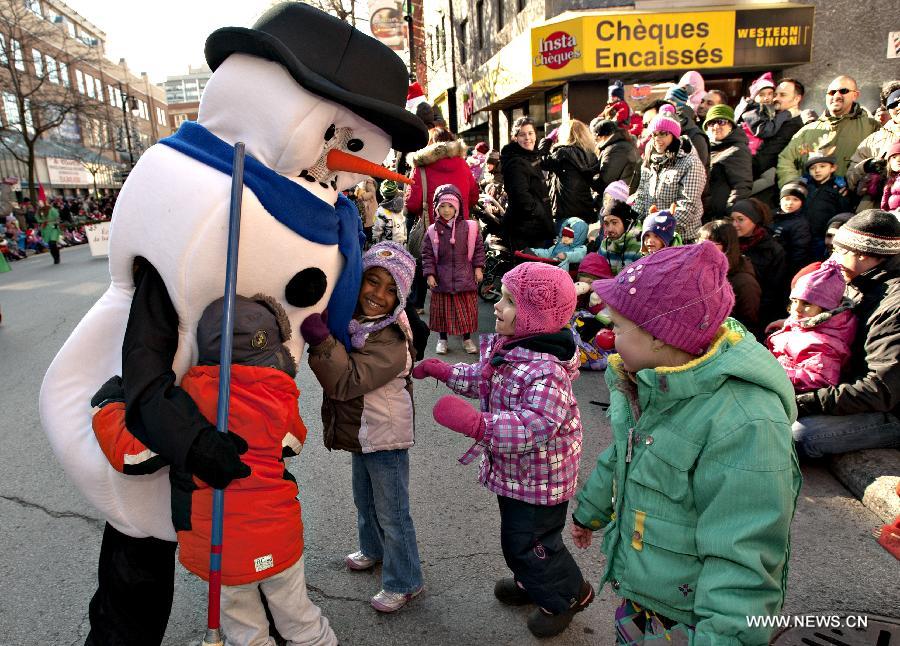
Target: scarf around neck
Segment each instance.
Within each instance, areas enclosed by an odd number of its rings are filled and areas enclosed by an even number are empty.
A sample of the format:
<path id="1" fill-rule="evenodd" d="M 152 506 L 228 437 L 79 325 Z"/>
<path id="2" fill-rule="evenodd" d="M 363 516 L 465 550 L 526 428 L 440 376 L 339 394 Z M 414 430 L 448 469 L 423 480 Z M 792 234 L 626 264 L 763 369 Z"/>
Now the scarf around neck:
<path id="1" fill-rule="evenodd" d="M 279 222 L 301 237 L 319 244 L 337 245 L 344 260 L 344 267 L 333 290 L 328 305 L 328 326 L 332 334 L 350 349 L 348 326 L 354 311 L 361 283 L 363 234 L 362 223 L 357 210 L 349 199 L 340 194 L 333 207 L 300 186 L 269 168 L 248 154 L 245 158 L 244 183 L 254 194 L 268 213 Z M 234 147 L 195 122 L 186 121 L 182 124 L 177 133 L 158 142 L 229 176 L 232 172 Z"/>

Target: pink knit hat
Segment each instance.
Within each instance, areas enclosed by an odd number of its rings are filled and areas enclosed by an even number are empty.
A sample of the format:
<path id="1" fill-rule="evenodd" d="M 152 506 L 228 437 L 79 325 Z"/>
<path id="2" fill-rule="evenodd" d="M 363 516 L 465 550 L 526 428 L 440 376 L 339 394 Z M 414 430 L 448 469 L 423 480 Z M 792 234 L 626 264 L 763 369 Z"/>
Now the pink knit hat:
<path id="1" fill-rule="evenodd" d="M 512 295 L 517 308 L 514 333 L 516 337 L 523 337 L 558 332 L 568 323 L 575 310 L 577 298 L 573 281 L 567 272 L 559 268 L 540 262 L 525 262 L 508 271 L 502 278 L 502 283 Z"/>
<path id="2" fill-rule="evenodd" d="M 771 72 L 766 72 L 751 83 L 749 90 L 750 98 L 754 99 L 762 89 L 769 88 L 775 88 L 775 84 Z"/>
<path id="3" fill-rule="evenodd" d="M 735 302 L 734 293 L 727 278 L 728 261 L 712 242 L 705 241 L 694 245 L 666 248 L 640 259 L 627 267 L 615 279 L 595 281 L 591 287 L 605 303 L 658 339 L 693 355 L 701 355 L 706 351 Z"/>
<path id="4" fill-rule="evenodd" d="M 578 273 L 590 275 L 602 279 L 606 279 L 613 278 L 613 274 L 609 262 L 605 257 L 598 253 L 587 253 L 578 266 Z"/>
<path id="5" fill-rule="evenodd" d="M 838 263 L 832 260 L 827 260 L 816 270 L 800 277 L 797 281 L 790 294 L 790 299 L 799 299 L 818 306 L 827 311 L 835 309 L 841 304 L 846 284 Z"/>
<path id="6" fill-rule="evenodd" d="M 672 134 L 676 139 L 680 137 L 681 133 L 681 127 L 675 112 L 675 108 L 669 104 L 661 106 L 657 115 L 651 122 L 649 127 L 649 131 L 651 135 L 657 132 L 666 132 Z"/>

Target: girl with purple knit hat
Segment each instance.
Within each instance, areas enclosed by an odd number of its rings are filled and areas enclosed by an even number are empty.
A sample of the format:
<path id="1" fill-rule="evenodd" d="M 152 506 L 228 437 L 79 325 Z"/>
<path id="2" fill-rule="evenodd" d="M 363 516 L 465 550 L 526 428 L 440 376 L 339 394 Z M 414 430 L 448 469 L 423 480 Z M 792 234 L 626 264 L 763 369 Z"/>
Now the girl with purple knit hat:
<path id="1" fill-rule="evenodd" d="M 410 372 L 415 358 L 412 331 L 404 309 L 415 271 L 415 260 L 406 249 L 393 242 L 385 241 L 372 246 L 363 256 L 363 275 L 356 310 L 350 323 L 351 351 L 331 335 L 324 316 L 316 313 L 306 316 L 301 325 L 300 332 L 310 347 L 309 364 L 323 389 L 323 435 L 326 448 L 349 451 L 352 456 L 352 491 L 357 513 L 359 550 L 344 557 L 347 568 L 356 571 L 369 570 L 382 561 L 382 589 L 369 601 L 377 611 L 387 613 L 399 610 L 424 589 L 415 531 L 409 509 L 409 465 L 408 450 L 414 443 L 414 412 Z"/>
<path id="2" fill-rule="evenodd" d="M 574 285 L 567 272 L 543 263 L 525 262 L 504 274 L 501 299 L 494 307 L 496 335 L 481 335 L 481 360 L 475 364 L 449 365 L 437 359 L 426 359 L 413 369 L 413 378 L 435 377 L 460 395 L 480 399 L 480 412 L 459 397 L 448 395 L 439 400 L 433 411 L 436 422 L 476 441 L 459 462 L 467 464 L 480 455 L 480 482 L 498 496 L 501 520 L 501 546 L 507 564 L 514 576 L 497 581 L 493 594 L 504 604 L 517 606 L 532 603 L 538 606 L 528 617 L 528 627 L 536 637 L 549 637 L 563 632 L 575 614 L 588 606 L 595 594 L 561 539 L 569 501 L 575 492 L 582 445 L 582 425 L 571 382 L 578 374 L 578 357 L 572 332 L 565 328 L 577 305 Z"/>
<path id="3" fill-rule="evenodd" d="M 817 270 L 799 277 L 790 295 L 790 315 L 781 329 L 771 335 L 765 342 L 784 368 L 797 393 L 838 385 L 841 373 L 851 354 L 851 346 L 856 335 L 857 321 L 848 303 L 844 304 L 843 299 L 846 283 L 840 270 L 840 264 L 833 260 L 827 260 Z"/>
<path id="4" fill-rule="evenodd" d="M 737 323 L 726 319 L 734 304 L 726 257 L 709 241 L 694 245 L 663 249 L 636 262 L 614 279 L 593 282 L 592 287 L 611 311 L 618 354 L 611 355 L 606 373 L 613 444 L 600 455 L 595 469 L 579 493 L 571 533 L 577 548 L 590 547 L 594 531 L 605 528 L 602 546 L 607 561 L 601 584 L 609 583 L 622 601 L 614 617 L 618 644 L 642 644 L 653 639 L 696 644 L 768 644 L 771 629 L 750 624 L 746 617 L 778 615 L 784 600 L 790 545 L 790 528 L 801 480 L 790 429 L 796 413 L 793 388 L 775 358 Z"/>

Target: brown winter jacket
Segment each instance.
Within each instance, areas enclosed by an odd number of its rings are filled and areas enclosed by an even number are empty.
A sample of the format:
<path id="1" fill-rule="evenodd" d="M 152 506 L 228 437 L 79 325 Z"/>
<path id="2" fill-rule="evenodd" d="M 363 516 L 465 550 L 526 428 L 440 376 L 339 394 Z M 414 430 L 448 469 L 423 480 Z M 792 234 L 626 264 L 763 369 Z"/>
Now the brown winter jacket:
<path id="1" fill-rule="evenodd" d="M 378 205 L 377 198 L 377 189 L 374 180 L 370 179 L 366 179 L 363 185 L 358 187 L 356 191 L 356 195 L 363 220 L 363 226 L 368 228 L 373 226 Z"/>
<path id="2" fill-rule="evenodd" d="M 755 276 L 755 272 L 751 262 L 746 256 L 741 256 L 737 267 L 728 271 L 728 279 L 732 287 L 735 297 L 735 303 L 731 313 L 732 317 L 736 319 L 756 334 L 759 325 L 759 314 L 761 291 L 760 285 Z"/>
<path id="3" fill-rule="evenodd" d="M 309 358 L 310 366 L 323 388 L 322 413 L 325 448 L 367 453 L 378 451 L 410 448 L 414 442 L 414 411 L 410 373 L 415 355 L 411 332 L 404 330 L 401 323 L 396 323 L 370 334 L 362 348 L 348 353 L 344 345 L 331 336 L 320 344 L 311 348 Z"/>

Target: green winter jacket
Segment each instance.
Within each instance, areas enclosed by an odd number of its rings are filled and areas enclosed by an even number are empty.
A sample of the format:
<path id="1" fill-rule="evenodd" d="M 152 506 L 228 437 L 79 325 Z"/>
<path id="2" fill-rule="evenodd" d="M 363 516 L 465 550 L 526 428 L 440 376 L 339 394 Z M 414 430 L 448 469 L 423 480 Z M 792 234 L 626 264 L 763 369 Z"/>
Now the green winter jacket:
<path id="1" fill-rule="evenodd" d="M 777 166 L 777 177 L 779 187 L 792 180 L 805 175 L 804 165 L 810 153 L 824 149 L 833 149 L 837 164 L 836 176 L 845 176 L 850 161 L 860 143 L 872 133 L 881 128 L 880 122 L 872 117 L 857 103 L 849 113 L 840 117 L 830 116 L 827 111 L 817 120 L 802 127 L 793 137 L 779 155 Z"/>
<path id="2" fill-rule="evenodd" d="M 681 367 L 641 370 L 633 381 L 624 375 L 618 354 L 611 356 L 606 378 L 611 393 L 609 412 L 614 442 L 598 459 L 598 465 L 577 497 L 576 523 L 593 530 L 606 527 L 602 547 L 608 562 L 600 585 L 611 582 L 614 592 L 664 616 L 695 627 L 692 644 L 731 646 L 767 644 L 771 629 L 748 627 L 747 615 L 776 615 L 783 605 L 790 548 L 790 526 L 802 480 L 791 436 L 791 424 L 797 416 L 793 389 L 782 367 L 764 347 L 728 320 L 706 354 Z"/>
<path id="3" fill-rule="evenodd" d="M 45 214 L 40 208 L 36 214 L 36 218 L 41 227 L 41 237 L 45 243 L 58 242 L 60 238 L 59 221 L 59 211 L 51 205 Z"/>

